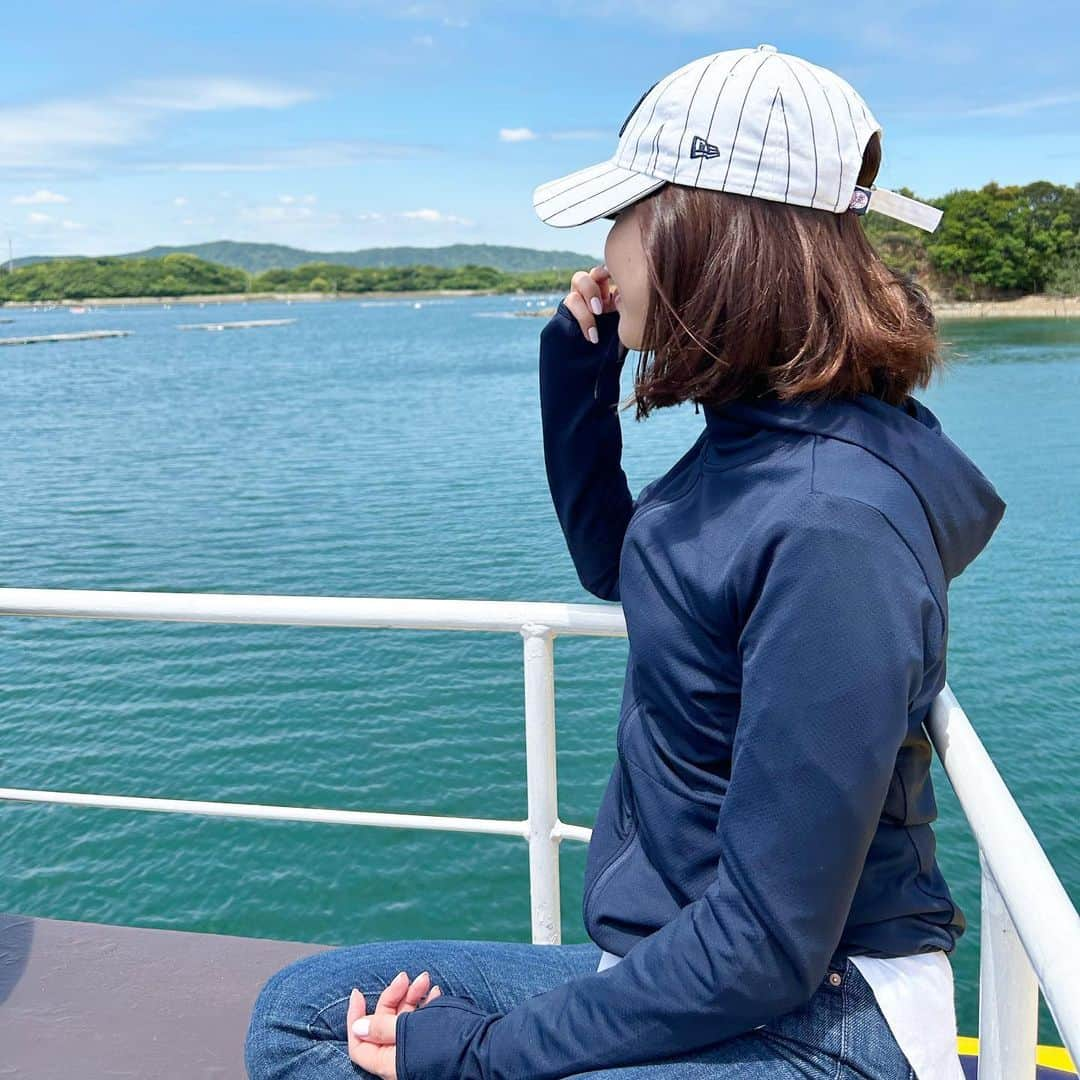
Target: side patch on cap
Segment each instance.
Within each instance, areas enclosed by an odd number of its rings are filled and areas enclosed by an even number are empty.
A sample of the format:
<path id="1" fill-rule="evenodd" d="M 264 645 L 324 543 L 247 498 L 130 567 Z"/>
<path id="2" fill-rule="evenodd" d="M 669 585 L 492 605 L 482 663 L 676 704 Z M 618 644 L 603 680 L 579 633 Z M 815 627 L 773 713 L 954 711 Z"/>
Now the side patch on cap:
<path id="1" fill-rule="evenodd" d="M 854 189 L 848 209 L 859 215 L 864 215 L 869 205 L 871 189 L 857 184 Z"/>

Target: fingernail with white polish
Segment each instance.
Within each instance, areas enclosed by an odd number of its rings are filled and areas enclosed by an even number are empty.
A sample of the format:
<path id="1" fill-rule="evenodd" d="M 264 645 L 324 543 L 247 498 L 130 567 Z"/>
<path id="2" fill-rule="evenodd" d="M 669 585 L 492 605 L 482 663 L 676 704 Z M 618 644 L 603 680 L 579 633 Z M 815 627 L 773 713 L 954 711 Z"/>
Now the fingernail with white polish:
<path id="1" fill-rule="evenodd" d="M 593 344 L 597 344 L 599 339 L 598 331 L 596 327 L 590 327 L 588 331 L 588 335 L 589 339 Z"/>
<path id="2" fill-rule="evenodd" d="M 352 1028 L 353 1033 L 358 1036 L 368 1036 L 370 1023 L 369 1018 L 360 1018 L 354 1021 Z"/>
<path id="3" fill-rule="evenodd" d="M 602 301 L 597 296 L 590 299 L 590 305 L 593 312 L 598 315 L 603 313 Z"/>

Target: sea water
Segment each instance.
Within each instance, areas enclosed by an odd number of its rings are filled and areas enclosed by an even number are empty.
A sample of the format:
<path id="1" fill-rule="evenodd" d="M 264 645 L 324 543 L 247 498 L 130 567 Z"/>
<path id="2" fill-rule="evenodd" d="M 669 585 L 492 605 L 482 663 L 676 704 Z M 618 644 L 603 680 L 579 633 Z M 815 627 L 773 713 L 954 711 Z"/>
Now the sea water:
<path id="1" fill-rule="evenodd" d="M 543 464 L 536 369 L 541 318 L 515 317 L 535 296 L 97 308 L 85 314 L 9 309 L 11 335 L 86 329 L 131 329 L 130 338 L 3 349 L 2 585 L 12 587 L 600 602 L 579 585 L 549 498 Z M 526 817 L 521 637 L 517 634 L 136 622 L 0 617 L 0 786 L 200 800 L 518 819 Z M 520 839 L 463 833 L 246 820 L 0 801 L 1 910 L 42 916 L 339 944 L 409 937 L 530 939 L 527 847 Z M 1071 895 L 1080 902 L 1080 849 L 1076 844 L 1080 617 L 1080 322 L 971 320 L 942 323 L 942 337 L 958 363 L 919 396 L 997 487 L 1009 508 L 988 548 L 951 587 L 949 681 Z M 560 816 L 590 826 L 612 763 L 626 639 L 562 638 L 555 643 Z M 977 1033 L 978 852 L 948 781 L 935 757 L 938 859 L 969 924 L 954 953 L 960 1033 Z M 686 404 L 637 422 L 623 412 L 624 465 L 633 492 L 673 464 L 701 430 L 703 417 Z M 561 845 L 563 941 L 584 941 L 580 912 L 584 844 Z M 179 323 L 296 317 L 295 324 L 232 331 L 178 331 Z M 1042 1004 L 1040 1041 L 1060 1043 Z"/>

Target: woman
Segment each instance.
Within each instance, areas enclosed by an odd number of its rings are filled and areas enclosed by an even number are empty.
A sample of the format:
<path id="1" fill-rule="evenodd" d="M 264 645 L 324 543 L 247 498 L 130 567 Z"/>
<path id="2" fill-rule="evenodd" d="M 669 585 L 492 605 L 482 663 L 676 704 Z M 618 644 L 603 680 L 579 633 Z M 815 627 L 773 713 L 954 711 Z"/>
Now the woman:
<path id="1" fill-rule="evenodd" d="M 704 56 L 654 84 L 625 119 L 614 158 L 537 188 L 533 202 L 542 219 L 561 228 L 610 218 L 604 265 L 579 274 L 541 335 L 539 382 L 546 468 L 555 508 L 582 584 L 601 599 L 622 601 L 630 643 L 614 766 L 587 852 L 583 916 L 589 942 L 560 946 L 488 941 L 377 941 L 308 956 L 271 977 L 256 1002 L 245 1053 L 251 1078 L 376 1076 L 391 1080 L 501 1080 L 858 1077 L 868 1080 L 959 1079 L 950 953 L 966 926 L 935 861 L 931 747 L 922 723 L 945 680 L 948 584 L 985 548 L 1005 509 L 992 485 L 912 395 L 938 369 L 934 321 L 924 293 L 882 265 L 857 220 L 868 207 L 932 231 L 941 211 L 871 186 L 880 164 L 880 128 L 855 90 L 833 73 L 765 45 Z M 639 420 L 653 409 L 693 400 L 706 419 L 701 436 L 669 471 L 632 498 L 622 467 L 617 397 L 627 350 L 641 351 L 633 394 Z"/>

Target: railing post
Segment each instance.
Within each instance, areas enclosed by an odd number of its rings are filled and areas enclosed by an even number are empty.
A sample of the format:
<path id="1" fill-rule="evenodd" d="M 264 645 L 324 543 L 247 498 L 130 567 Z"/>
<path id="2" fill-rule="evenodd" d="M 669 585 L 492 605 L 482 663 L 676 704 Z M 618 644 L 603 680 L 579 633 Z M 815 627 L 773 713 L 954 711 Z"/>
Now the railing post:
<path id="1" fill-rule="evenodd" d="M 980 847 L 981 894 L 979 1013 L 979 1080 L 1035 1080 L 1039 990 L 1037 978 L 990 869 Z"/>
<path id="2" fill-rule="evenodd" d="M 524 641 L 525 719 L 531 912 L 532 916 L 532 942 L 539 944 L 560 944 L 561 938 L 558 815 L 554 697 L 554 664 L 553 649 L 554 633 L 548 625 L 529 622 L 520 627 Z"/>

